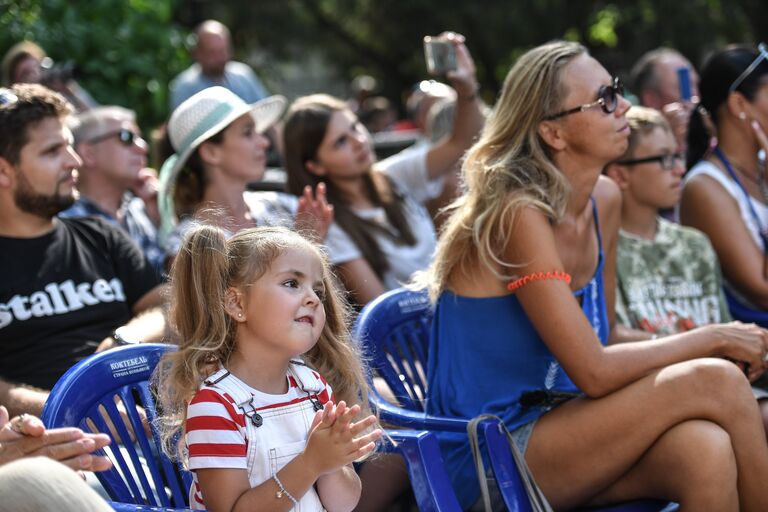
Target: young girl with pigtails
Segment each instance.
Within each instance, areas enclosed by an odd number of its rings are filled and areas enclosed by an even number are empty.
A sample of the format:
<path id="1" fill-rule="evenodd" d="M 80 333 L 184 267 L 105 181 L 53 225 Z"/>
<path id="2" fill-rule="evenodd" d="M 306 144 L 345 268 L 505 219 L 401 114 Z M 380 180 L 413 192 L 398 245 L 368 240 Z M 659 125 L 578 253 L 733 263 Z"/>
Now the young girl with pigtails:
<path id="1" fill-rule="evenodd" d="M 332 278 L 326 258 L 319 248 L 296 233 L 283 228 L 256 228 L 243 230 L 228 240 L 222 229 L 200 225 L 188 232 L 172 267 L 172 319 L 180 335 L 179 350 L 168 354 L 160 372 L 160 400 L 163 408 L 162 429 L 166 449 L 183 459 L 195 477 L 190 493 L 190 508 L 213 511 L 264 510 L 352 510 L 360 499 L 360 482 L 350 463 L 371 453 L 381 432 L 367 405 L 367 387 L 361 360 L 348 332 L 347 308 Z"/>

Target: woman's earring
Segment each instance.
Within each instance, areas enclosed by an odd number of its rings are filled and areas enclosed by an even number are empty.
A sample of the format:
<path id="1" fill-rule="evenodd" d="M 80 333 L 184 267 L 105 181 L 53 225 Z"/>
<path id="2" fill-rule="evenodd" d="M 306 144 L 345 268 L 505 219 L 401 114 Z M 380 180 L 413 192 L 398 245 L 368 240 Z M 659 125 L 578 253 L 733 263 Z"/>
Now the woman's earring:
<path id="1" fill-rule="evenodd" d="M 740 112 L 738 116 L 740 118 L 738 119 L 745 120 L 746 118 L 746 113 L 744 112 Z"/>
<path id="2" fill-rule="evenodd" d="M 243 316 L 243 314 L 242 313 L 238 313 L 237 316 L 238 318 L 242 318 Z"/>

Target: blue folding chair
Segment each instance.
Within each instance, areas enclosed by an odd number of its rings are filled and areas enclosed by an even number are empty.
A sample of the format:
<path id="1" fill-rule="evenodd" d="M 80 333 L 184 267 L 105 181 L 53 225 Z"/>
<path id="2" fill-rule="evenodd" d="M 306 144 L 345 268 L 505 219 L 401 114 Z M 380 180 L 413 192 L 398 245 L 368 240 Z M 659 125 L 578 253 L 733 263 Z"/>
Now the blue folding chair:
<path id="1" fill-rule="evenodd" d="M 754 323 L 761 326 L 761 327 L 768 328 L 768 311 L 754 310 L 742 304 L 727 288 L 723 287 L 724 295 L 725 295 L 729 310 L 734 320 L 738 320 L 745 323 Z"/>
<path id="2" fill-rule="evenodd" d="M 372 386 L 370 400 L 377 409 L 382 420 L 393 425 L 430 431 L 465 432 L 470 419 L 447 418 L 426 414 L 424 405 L 427 395 L 426 371 L 428 360 L 428 347 L 433 311 L 426 292 L 399 288 L 383 294 L 364 307 L 355 325 L 354 336 L 362 345 L 365 355 L 370 358 L 372 369 L 384 380 L 394 396 L 397 405 L 390 403 Z M 492 469 L 504 501 L 509 510 L 525 512 L 532 510 L 513 459 L 506 437 L 501 434 L 498 422 L 489 420 L 481 422 L 478 429 L 485 442 Z M 596 509 L 602 512 L 655 512 L 665 509 L 668 503 L 656 500 L 640 500 L 612 507 Z"/>
<path id="3" fill-rule="evenodd" d="M 114 509 L 123 512 L 139 512 L 187 510 L 188 491 L 192 478 L 182 467 L 171 462 L 161 450 L 158 433 L 153 428 L 149 437 L 143 427 L 136 407 L 143 407 L 151 426 L 156 418 L 155 402 L 149 384 L 150 378 L 162 355 L 174 346 L 159 344 L 142 344 L 113 349 L 86 358 L 68 371 L 54 386 L 44 408 L 42 419 L 49 428 L 76 426 L 87 432 L 103 432 L 109 434 L 114 442 L 98 454 L 107 456 L 113 461 L 113 469 L 96 474 L 114 502 L 110 502 Z M 411 431 L 389 431 L 388 435 L 397 445 L 384 444 L 381 449 L 404 456 L 419 508 L 423 512 L 457 512 L 461 510 L 450 485 L 435 436 L 429 432 Z M 128 419 L 127 425 L 117 407 L 123 408 Z M 134 438 L 135 442 L 119 444 L 116 439 L 127 440 Z"/>

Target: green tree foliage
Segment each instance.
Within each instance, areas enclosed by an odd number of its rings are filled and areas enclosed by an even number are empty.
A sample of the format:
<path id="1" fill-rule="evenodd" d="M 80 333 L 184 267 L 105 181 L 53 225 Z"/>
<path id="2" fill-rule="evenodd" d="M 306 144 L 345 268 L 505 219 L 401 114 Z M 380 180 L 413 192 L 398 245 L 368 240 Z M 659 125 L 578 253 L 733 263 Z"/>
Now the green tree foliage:
<path id="1" fill-rule="evenodd" d="M 55 62 L 76 62 L 78 82 L 90 92 L 99 103 L 122 105 L 136 110 L 139 121 L 144 128 L 152 128 L 163 122 L 168 114 L 168 82 L 180 71 L 189 65 L 190 58 L 182 40 L 186 31 L 176 27 L 172 20 L 174 4 L 173 0 L 0 0 L 0 52 L 4 53 L 13 44 L 26 38 L 41 45 Z"/>
<path id="2" fill-rule="evenodd" d="M 362 71 L 377 76 L 385 85 L 384 94 L 395 99 L 412 84 L 425 77 L 421 36 L 451 29 L 465 34 L 478 67 L 486 98 L 492 100 L 514 59 L 528 48 L 555 38 L 563 38 L 580 41 L 613 72 L 625 75 L 639 56 L 646 51 L 662 45 L 677 48 L 698 66 L 708 51 L 731 42 L 755 42 L 768 39 L 768 3 L 764 0 L 688 0 L 681 2 L 666 0 L 481 0 L 470 2 L 458 0 L 290 0 L 255 2 L 248 0 L 217 2 L 197 0 L 197 15 L 217 17 L 230 26 L 241 47 L 255 40 L 276 59 L 296 59 L 306 48 L 321 49 L 345 80 Z"/>

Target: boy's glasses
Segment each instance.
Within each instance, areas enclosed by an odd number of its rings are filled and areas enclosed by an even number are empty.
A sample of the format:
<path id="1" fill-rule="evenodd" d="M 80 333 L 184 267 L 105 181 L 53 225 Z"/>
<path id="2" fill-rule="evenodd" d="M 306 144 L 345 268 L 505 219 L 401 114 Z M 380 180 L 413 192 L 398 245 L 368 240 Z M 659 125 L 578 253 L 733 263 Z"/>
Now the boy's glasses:
<path id="1" fill-rule="evenodd" d="M 759 54 L 754 60 L 734 81 L 729 88 L 729 93 L 735 91 L 743 82 L 757 67 L 761 62 L 768 59 L 768 48 L 765 43 L 759 43 L 758 48 Z"/>
<path id="2" fill-rule="evenodd" d="M 126 146 L 132 146 L 137 140 L 143 142 L 145 141 L 140 135 L 128 129 L 124 128 L 114 132 L 110 132 L 93 138 L 87 141 L 90 143 L 95 144 L 111 138 L 116 137 L 120 143 Z"/>
<path id="3" fill-rule="evenodd" d="M 0 88 L 0 108 L 6 107 L 15 104 L 18 100 L 17 95 L 10 90 L 6 88 Z"/>
<path id="4" fill-rule="evenodd" d="M 617 164 L 630 166 L 647 163 L 658 162 L 664 170 L 672 170 L 674 167 L 676 162 L 684 162 L 684 155 L 680 152 L 677 153 L 665 154 L 646 157 L 642 158 L 625 160 L 616 162 Z"/>
<path id="5" fill-rule="evenodd" d="M 618 77 L 614 77 L 612 85 L 608 86 L 601 86 L 598 92 L 596 101 L 586 104 L 554 114 L 545 117 L 544 120 L 554 120 L 572 114 L 577 113 L 600 106 L 604 113 L 609 114 L 613 113 L 616 109 L 618 105 L 618 97 L 624 95 L 624 87 L 621 81 Z"/>

